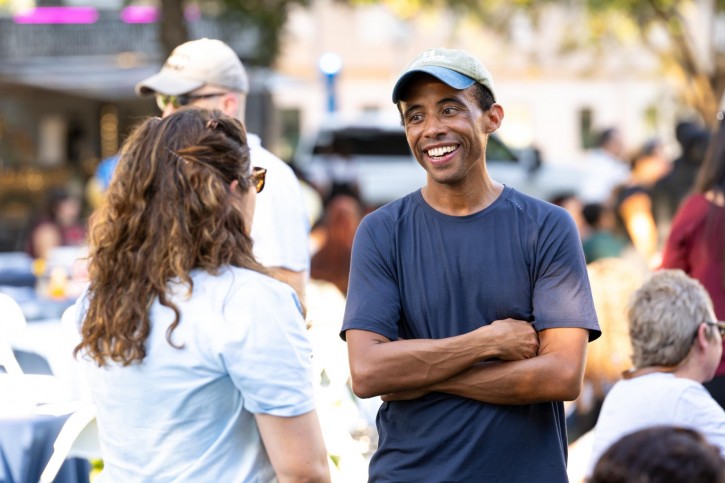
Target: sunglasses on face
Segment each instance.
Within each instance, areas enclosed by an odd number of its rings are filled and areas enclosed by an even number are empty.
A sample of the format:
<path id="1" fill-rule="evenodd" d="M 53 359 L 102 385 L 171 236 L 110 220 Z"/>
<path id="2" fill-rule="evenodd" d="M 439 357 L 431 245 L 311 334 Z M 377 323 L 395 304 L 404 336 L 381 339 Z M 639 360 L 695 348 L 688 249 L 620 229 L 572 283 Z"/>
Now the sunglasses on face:
<path id="1" fill-rule="evenodd" d="M 711 326 L 715 326 L 722 337 L 725 339 L 725 322 L 721 321 L 705 321 L 704 324 Z M 698 325 L 698 329 L 696 329 L 693 339 L 697 338 L 697 335 L 699 327 Z"/>
<path id="2" fill-rule="evenodd" d="M 252 174 L 247 177 L 254 185 L 257 193 L 260 193 L 263 189 L 265 185 L 267 169 L 259 167 L 253 167 Z"/>
<path id="3" fill-rule="evenodd" d="M 721 336 L 725 338 L 725 322 L 721 321 L 708 321 L 704 323 L 711 326 L 715 326 L 719 332 Z"/>
<path id="4" fill-rule="evenodd" d="M 175 108 L 179 108 L 183 106 L 186 106 L 198 100 L 223 96 L 227 93 L 217 92 L 219 93 L 199 94 L 198 95 L 188 94 L 176 95 L 156 94 L 156 101 L 157 105 L 161 111 L 166 110 L 167 106 L 171 105 Z"/>

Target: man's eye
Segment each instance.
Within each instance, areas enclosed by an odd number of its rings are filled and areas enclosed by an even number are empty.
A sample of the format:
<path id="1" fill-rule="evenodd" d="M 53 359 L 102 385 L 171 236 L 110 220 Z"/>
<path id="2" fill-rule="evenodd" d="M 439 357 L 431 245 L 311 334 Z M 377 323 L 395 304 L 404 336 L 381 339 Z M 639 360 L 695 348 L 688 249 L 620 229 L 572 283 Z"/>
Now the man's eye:
<path id="1" fill-rule="evenodd" d="M 420 121 L 422 118 L 422 116 L 418 114 L 413 114 L 408 117 L 408 123 L 415 123 L 420 122 Z"/>
<path id="2" fill-rule="evenodd" d="M 443 109 L 443 114 L 446 115 L 451 115 L 456 113 L 457 111 L 455 108 L 451 107 L 447 107 Z"/>

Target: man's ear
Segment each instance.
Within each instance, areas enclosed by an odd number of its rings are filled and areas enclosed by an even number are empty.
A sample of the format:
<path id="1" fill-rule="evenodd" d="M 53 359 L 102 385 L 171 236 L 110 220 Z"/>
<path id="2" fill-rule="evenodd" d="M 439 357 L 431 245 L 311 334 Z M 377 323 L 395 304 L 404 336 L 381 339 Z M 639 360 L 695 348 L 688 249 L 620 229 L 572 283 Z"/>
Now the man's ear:
<path id="1" fill-rule="evenodd" d="M 489 109 L 486 113 L 488 119 L 487 128 L 487 133 L 491 133 L 497 130 L 500 126 L 504 117 L 504 112 L 502 106 L 496 103 L 494 103 Z"/>
<path id="2" fill-rule="evenodd" d="M 222 97 L 222 107 L 221 109 L 223 113 L 231 117 L 237 117 L 239 110 L 239 101 L 238 96 L 231 92 Z"/>

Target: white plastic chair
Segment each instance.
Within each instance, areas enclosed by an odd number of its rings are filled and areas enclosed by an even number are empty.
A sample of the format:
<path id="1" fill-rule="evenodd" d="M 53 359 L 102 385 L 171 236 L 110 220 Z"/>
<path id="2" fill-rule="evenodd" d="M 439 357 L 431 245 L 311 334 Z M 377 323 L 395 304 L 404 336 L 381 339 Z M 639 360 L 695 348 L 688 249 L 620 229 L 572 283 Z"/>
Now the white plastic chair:
<path id="1" fill-rule="evenodd" d="M 10 343 L 12 336 L 23 330 L 26 325 L 26 320 L 20 307 L 15 300 L 6 294 L 0 293 L 0 365 L 2 365 L 7 373 L 17 375 L 24 374 L 14 355 L 12 347 Z"/>
<path id="2" fill-rule="evenodd" d="M 40 478 L 39 483 L 52 483 L 57 475 L 63 463 L 67 458 L 76 457 L 88 459 L 101 459 L 100 442 L 96 420 L 96 408 L 92 404 L 75 411 L 64 424 L 54 444 L 54 451 Z"/>

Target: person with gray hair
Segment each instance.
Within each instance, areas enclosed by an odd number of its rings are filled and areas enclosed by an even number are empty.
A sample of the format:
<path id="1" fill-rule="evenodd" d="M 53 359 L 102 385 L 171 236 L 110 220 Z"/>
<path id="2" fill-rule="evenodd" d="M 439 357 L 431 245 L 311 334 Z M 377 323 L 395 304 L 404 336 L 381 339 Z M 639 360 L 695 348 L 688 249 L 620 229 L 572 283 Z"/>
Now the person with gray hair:
<path id="1" fill-rule="evenodd" d="M 623 379 L 615 384 L 606 397 L 595 429 L 593 448 L 589 466 L 590 472 L 602 454 L 616 441 L 625 435 L 644 428 L 657 425 L 676 425 L 698 430 L 725 455 L 725 412 L 705 389 L 702 383 L 711 380 L 720 361 L 725 322 L 716 321 L 711 300 L 703 286 L 680 270 L 662 270 L 655 273 L 633 294 L 628 312 L 629 329 L 634 367 L 623 374 Z"/>

